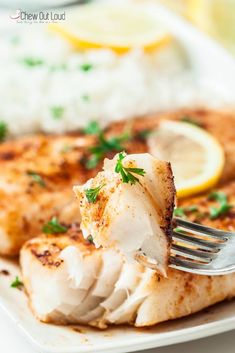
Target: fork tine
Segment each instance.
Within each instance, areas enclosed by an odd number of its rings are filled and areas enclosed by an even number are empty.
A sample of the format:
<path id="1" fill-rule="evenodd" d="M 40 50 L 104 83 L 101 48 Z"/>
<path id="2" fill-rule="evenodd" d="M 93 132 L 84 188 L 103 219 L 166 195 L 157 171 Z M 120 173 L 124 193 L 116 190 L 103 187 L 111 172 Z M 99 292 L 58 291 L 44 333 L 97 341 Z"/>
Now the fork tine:
<path id="1" fill-rule="evenodd" d="M 199 249 L 211 251 L 216 251 L 221 249 L 225 246 L 226 242 L 226 241 L 218 243 L 209 241 L 208 240 L 200 239 L 193 237 L 194 236 L 184 234 L 180 232 L 173 231 L 173 241 L 178 241 L 182 242 L 198 247 Z"/>
<path id="2" fill-rule="evenodd" d="M 209 227 L 201 225 L 201 224 L 194 223 L 181 218 L 175 217 L 174 219 L 176 222 L 177 226 L 182 227 L 193 233 L 200 234 L 205 236 L 209 236 L 215 239 L 220 240 L 226 240 L 232 236 L 234 235 L 235 237 L 235 233 L 223 231 Z"/>
<path id="3" fill-rule="evenodd" d="M 213 253 L 200 250 L 196 250 L 188 248 L 185 247 L 180 245 L 174 244 L 172 244 L 171 251 L 176 255 L 183 256 L 183 257 L 195 260 L 202 262 L 208 263 L 212 261 L 216 256 L 217 258 L 217 252 Z"/>
<path id="4" fill-rule="evenodd" d="M 169 266 L 172 268 L 186 272 L 202 275 L 214 276 L 217 275 L 224 275 L 235 272 L 235 264 L 229 265 L 222 268 L 212 268 L 211 269 L 210 264 L 201 264 L 177 258 L 178 257 L 170 257 L 170 262 Z"/>
<path id="5" fill-rule="evenodd" d="M 188 260 L 183 259 L 176 257 L 171 256 L 170 259 L 170 267 L 183 270 L 183 271 L 190 270 L 207 270 L 208 268 L 209 263 L 203 264 L 195 262 Z"/>

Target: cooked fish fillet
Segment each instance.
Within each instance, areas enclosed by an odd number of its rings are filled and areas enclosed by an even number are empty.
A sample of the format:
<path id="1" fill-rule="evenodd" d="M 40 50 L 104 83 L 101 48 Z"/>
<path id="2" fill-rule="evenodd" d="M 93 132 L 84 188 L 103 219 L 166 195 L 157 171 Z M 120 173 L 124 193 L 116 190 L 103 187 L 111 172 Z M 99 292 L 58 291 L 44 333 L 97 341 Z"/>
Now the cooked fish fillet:
<path id="1" fill-rule="evenodd" d="M 84 183 L 87 178 L 87 172 L 80 161 L 89 142 L 89 137 L 63 136 L 48 136 L 36 135 L 34 136 L 21 138 L 13 141 L 6 142 L 0 145 L 0 169 L 1 167 L 0 179 L 0 254 L 7 255 L 16 255 L 25 241 L 40 233 L 43 225 L 53 216 L 57 216 L 60 222 L 70 223 L 79 219 L 79 211 L 72 190 L 72 186 L 77 183 Z M 94 172 L 89 171 L 89 177 Z"/>
<path id="2" fill-rule="evenodd" d="M 71 222 L 79 219 L 77 205 L 73 198 L 72 186 L 76 184 L 82 184 L 90 178 L 96 175 L 98 170 L 101 170 L 103 161 L 93 170 L 87 170 L 84 166 L 83 160 L 87 158 L 89 146 L 94 145 L 94 136 L 79 136 L 47 136 L 37 135 L 17 139 L 0 144 L 0 166 L 1 170 L 0 181 L 0 254 L 9 255 L 16 255 L 25 241 L 40 233 L 43 224 L 47 222 L 52 216 L 57 216 L 60 222 Z M 132 129 L 134 137 L 123 146 L 128 153 L 143 153 L 148 152 L 147 142 L 140 133 L 146 130 L 156 129 L 161 119 L 181 119 L 186 117 L 196 121 L 215 136 L 224 146 L 226 157 L 225 167 L 221 183 L 235 178 L 235 140 L 234 136 L 235 126 L 235 114 L 203 110 L 192 111 L 188 109 L 166 114 L 158 114 L 125 122 L 114 124 L 107 130 L 107 136 L 120 136 L 121 132 Z M 112 158 L 116 152 L 107 153 L 107 157 Z M 37 174 L 45 183 L 44 188 L 38 178 Z"/>
<path id="3" fill-rule="evenodd" d="M 81 226 L 82 231 L 85 238 L 92 236 L 94 243 L 97 247 L 102 246 L 107 248 L 112 247 L 117 248 L 132 259 L 136 258 L 140 261 L 145 263 L 161 273 L 165 276 L 167 271 L 172 224 L 172 219 L 175 196 L 175 191 L 172 172 L 169 163 L 155 159 L 148 152 L 144 154 L 117 155 L 111 160 L 105 159 L 104 164 L 103 171 L 98 173 L 96 177 L 87 181 L 84 185 L 74 187 L 74 191 L 78 197 L 82 221 Z M 144 175 L 135 174 L 136 182 L 128 183 L 123 182 L 121 174 L 115 171 L 115 167 L 120 157 L 121 155 L 123 167 L 128 168 L 130 172 L 136 168 L 143 170 Z M 92 200 L 87 196 L 87 192 L 95 190 L 97 188 L 101 188 L 98 193 L 96 199 Z M 145 255 L 151 259 L 151 263 L 147 264 Z"/>
<path id="4" fill-rule="evenodd" d="M 111 324 L 128 323 L 139 327 L 152 325 L 191 314 L 216 303 L 235 296 L 235 274 L 213 277 L 196 275 L 169 269 L 167 278 L 160 276 L 154 271 L 135 262 L 129 263 L 122 254 L 111 249 L 97 249 L 87 241 L 83 239 L 79 230 L 72 226 L 66 235 L 56 236 L 43 236 L 28 241 L 21 251 L 21 265 L 24 284 L 30 300 L 30 304 L 36 316 L 42 321 L 57 323 L 81 323 L 104 328 Z M 235 208 L 231 210 L 214 221 L 208 219 L 208 213 L 200 222 L 217 226 L 217 228 L 235 230 Z M 184 201 L 180 206 L 187 207 L 187 203 L 191 204 L 197 202 L 200 212 L 205 212 L 214 203 L 205 195 L 189 201 Z M 228 195 L 228 201 L 231 205 L 235 205 L 235 182 L 220 190 Z"/>

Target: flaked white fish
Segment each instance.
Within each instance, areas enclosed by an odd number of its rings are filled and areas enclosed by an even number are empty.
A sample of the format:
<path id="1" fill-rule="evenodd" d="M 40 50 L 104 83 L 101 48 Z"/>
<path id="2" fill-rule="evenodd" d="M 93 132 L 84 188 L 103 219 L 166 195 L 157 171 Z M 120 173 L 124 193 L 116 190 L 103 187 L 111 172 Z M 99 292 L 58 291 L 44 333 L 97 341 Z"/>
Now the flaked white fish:
<path id="1" fill-rule="evenodd" d="M 146 258 L 145 255 L 153 261 L 152 265 L 154 269 L 158 269 L 162 274 L 166 275 L 172 224 L 172 217 L 174 205 L 175 193 L 172 171 L 169 163 L 153 158 L 149 153 L 127 155 L 122 161 L 124 168 L 129 168 L 130 172 L 134 168 L 139 168 L 144 171 L 143 175 L 134 174 L 139 181 L 134 184 L 123 182 L 122 177 L 120 173 L 115 172 L 115 167 L 117 163 L 118 155 L 112 160 L 105 159 L 103 171 L 99 172 L 95 178 L 91 179 L 83 185 L 74 187 L 74 190 L 78 198 L 80 207 L 80 211 L 82 219 L 81 228 L 85 238 L 92 236 L 94 242 L 97 247 L 102 246 L 106 248 L 110 247 L 119 249 L 125 254 L 136 258 L 140 261 L 144 262 Z M 98 188 L 100 189 L 96 198 L 95 202 L 91 202 L 87 196 L 87 190 Z"/>

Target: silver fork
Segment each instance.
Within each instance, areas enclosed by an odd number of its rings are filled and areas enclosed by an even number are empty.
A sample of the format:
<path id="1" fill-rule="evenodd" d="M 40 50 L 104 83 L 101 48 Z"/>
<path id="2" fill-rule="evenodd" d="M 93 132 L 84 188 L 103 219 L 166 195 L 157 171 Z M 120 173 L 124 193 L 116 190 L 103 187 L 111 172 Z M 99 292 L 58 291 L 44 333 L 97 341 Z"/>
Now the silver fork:
<path id="1" fill-rule="evenodd" d="M 204 275 L 220 275 L 235 272 L 235 232 L 231 232 L 223 231 L 191 222 L 181 218 L 175 217 L 174 220 L 175 226 L 173 233 L 172 243 L 170 257 L 170 267 L 180 270 L 192 273 Z"/>

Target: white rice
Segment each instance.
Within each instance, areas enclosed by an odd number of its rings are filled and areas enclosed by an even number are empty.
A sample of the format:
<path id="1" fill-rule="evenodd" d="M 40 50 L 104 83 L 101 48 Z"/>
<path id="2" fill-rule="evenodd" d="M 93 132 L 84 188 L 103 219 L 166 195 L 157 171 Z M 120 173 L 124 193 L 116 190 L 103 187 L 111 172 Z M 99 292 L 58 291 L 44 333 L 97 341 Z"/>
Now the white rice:
<path id="1" fill-rule="evenodd" d="M 195 78 L 190 70 L 185 69 L 185 61 L 179 49 L 174 44 L 149 56 L 139 50 L 120 56 L 108 50 L 99 50 L 83 53 L 73 51 L 68 43 L 56 35 L 50 33 L 42 26 L 18 24 L 0 32 L 1 37 L 0 46 L 0 119 L 6 122 L 12 135 L 37 131 L 56 132 L 69 131 L 86 126 L 89 121 L 99 120 L 103 126 L 112 121 L 161 110 L 166 110 L 189 106 L 220 106 L 226 103 L 225 93 L 220 91 L 219 87 L 209 87 L 206 83 Z M 23 62 L 28 58 L 39 59 L 43 61 L 41 65 L 30 67 Z M 92 68 L 85 73 L 81 68 L 81 64 L 91 64 Z M 60 117 L 55 118 L 52 112 L 56 106 L 60 111 Z"/>

